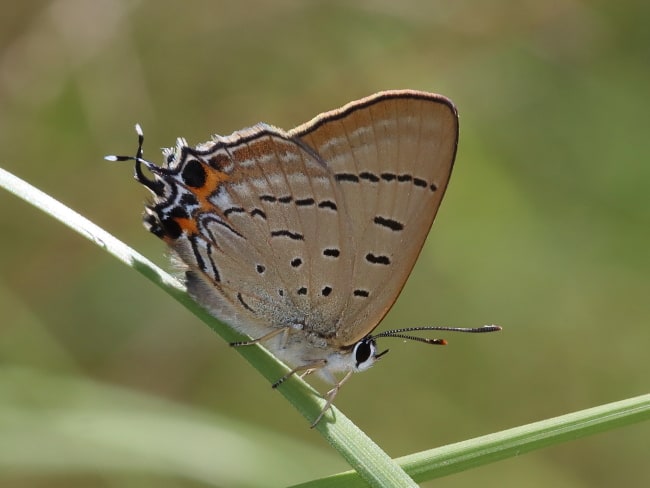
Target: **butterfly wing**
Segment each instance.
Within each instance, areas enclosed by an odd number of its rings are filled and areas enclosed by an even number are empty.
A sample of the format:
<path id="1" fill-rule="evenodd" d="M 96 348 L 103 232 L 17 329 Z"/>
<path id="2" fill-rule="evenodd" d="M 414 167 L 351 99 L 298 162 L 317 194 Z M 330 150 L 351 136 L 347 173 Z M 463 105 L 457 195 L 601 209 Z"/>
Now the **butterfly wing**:
<path id="1" fill-rule="evenodd" d="M 343 197 L 345 209 L 340 209 L 339 214 L 347 214 L 352 241 L 350 250 L 353 254 L 351 281 L 346 289 L 347 303 L 337 321 L 335 341 L 342 346 L 352 344 L 373 330 L 393 305 L 414 265 L 434 219 L 449 180 L 455 156 L 458 137 L 458 121 L 456 109 L 448 99 L 434 94 L 412 91 L 391 91 L 379 93 L 351 103 L 338 110 L 323 114 L 289 133 L 314 150 L 331 171 Z"/>
<path id="2" fill-rule="evenodd" d="M 213 141 L 191 148 L 181 139 L 175 149 L 166 151 L 168 173 L 158 177 L 169 187 L 149 211 L 154 223 L 174 221 L 168 227 L 174 233 L 163 232 L 163 237 L 187 267 L 188 289 L 195 299 L 214 314 L 253 338 L 260 338 L 276 328 L 304 329 L 321 337 L 328 336 L 347 303 L 346 294 L 340 292 L 351 280 L 353 253 L 342 251 L 351 247 L 350 218 L 340 218 L 338 211 L 342 201 L 342 195 L 333 174 L 311 150 L 279 129 L 262 124 L 225 137 L 215 136 Z"/>

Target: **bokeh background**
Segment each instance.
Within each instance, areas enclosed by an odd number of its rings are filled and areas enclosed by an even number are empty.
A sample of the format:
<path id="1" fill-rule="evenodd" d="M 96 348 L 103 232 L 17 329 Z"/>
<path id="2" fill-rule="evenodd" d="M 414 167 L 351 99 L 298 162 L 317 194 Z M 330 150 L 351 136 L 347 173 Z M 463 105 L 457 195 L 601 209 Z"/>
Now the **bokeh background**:
<path id="1" fill-rule="evenodd" d="M 346 384 L 336 404 L 394 457 L 648 392 L 650 329 L 650 31 L 648 2 L 567 1 L 425 2 L 410 1 L 312 2 L 109 1 L 58 0 L 11 3 L 0 17 L 0 165 L 51 194 L 168 269 L 163 244 L 141 227 L 140 216 L 146 192 L 133 181 L 131 166 L 103 162 L 103 154 L 135 150 L 134 122 L 144 125 L 147 157 L 160 162 L 158 147 L 173 145 L 177 135 L 196 143 L 263 121 L 289 129 L 321 112 L 385 88 L 414 88 L 442 93 L 455 100 L 461 115 L 461 139 L 454 176 L 426 246 L 397 304 L 380 327 L 502 324 L 504 332 L 487 336 L 449 335 L 446 349 L 396 341 L 385 361 Z M 202 323 L 149 282 L 70 230 L 8 193 L 0 194 L 0 485 L 9 487 L 80 486 L 278 486 L 344 470 L 347 466 L 307 424 L 246 362 Z M 546 449 L 436 481 L 435 487 L 493 486 L 562 487 L 649 486 L 650 425 L 641 424 Z"/>

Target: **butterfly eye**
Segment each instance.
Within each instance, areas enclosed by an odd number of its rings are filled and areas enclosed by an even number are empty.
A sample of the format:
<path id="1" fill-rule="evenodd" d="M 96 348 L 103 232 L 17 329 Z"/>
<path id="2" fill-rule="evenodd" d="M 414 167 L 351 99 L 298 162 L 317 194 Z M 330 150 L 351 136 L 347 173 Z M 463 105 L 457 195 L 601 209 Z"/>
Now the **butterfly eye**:
<path id="1" fill-rule="evenodd" d="M 364 338 L 355 345 L 353 352 L 355 359 L 355 366 L 357 370 L 362 371 L 370 367 L 374 362 L 376 349 L 376 345 L 373 339 Z"/>

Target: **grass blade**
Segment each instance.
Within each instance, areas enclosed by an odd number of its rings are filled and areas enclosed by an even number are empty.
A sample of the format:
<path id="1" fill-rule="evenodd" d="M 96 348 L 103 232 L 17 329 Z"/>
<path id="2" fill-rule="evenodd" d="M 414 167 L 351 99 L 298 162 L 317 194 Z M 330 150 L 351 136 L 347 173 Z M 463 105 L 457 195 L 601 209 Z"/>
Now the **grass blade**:
<path id="1" fill-rule="evenodd" d="M 130 267 L 134 268 L 181 303 L 228 342 L 240 341 L 246 339 L 210 315 L 189 297 L 181 283 L 125 244 L 90 221 L 43 192 L 0 167 L 0 185 L 29 203 L 45 212 L 96 244 Z M 416 486 L 414 481 L 384 452 L 367 436 L 336 408 L 332 407 L 316 428 L 361 476 L 365 481 L 373 486 Z M 311 424 L 326 402 L 311 386 L 299 378 L 293 377 L 277 388 Z M 235 349 L 272 383 L 287 372 L 288 368 L 262 347 L 257 345 Z"/>

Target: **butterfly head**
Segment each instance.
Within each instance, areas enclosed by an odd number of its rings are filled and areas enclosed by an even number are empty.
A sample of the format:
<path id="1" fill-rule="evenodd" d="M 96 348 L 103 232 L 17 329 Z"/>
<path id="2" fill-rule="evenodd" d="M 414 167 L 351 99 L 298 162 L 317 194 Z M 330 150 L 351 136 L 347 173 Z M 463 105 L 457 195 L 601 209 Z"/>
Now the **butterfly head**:
<path id="1" fill-rule="evenodd" d="M 388 352 L 388 349 L 378 353 L 376 341 L 373 336 L 366 336 L 355 344 L 352 349 L 352 358 L 354 362 L 354 371 L 364 371 L 371 367 L 374 363 Z"/>

